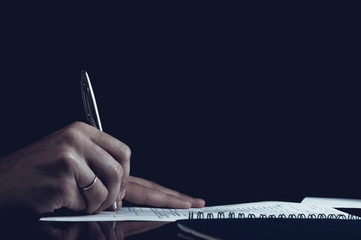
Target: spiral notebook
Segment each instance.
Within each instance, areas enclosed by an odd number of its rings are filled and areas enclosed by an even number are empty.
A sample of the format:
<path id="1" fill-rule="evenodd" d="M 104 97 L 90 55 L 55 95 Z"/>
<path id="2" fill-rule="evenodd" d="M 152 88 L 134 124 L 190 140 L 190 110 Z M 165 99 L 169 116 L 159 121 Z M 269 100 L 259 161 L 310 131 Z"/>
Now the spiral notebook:
<path id="1" fill-rule="evenodd" d="M 205 219 L 228 218 L 283 218 L 306 219 L 342 219 L 359 220 L 361 217 L 335 209 L 331 204 L 323 204 L 322 201 L 318 200 L 307 203 L 284 202 L 278 201 L 271 201 L 246 203 L 227 205 L 213 206 L 201 208 L 181 209 L 157 208 L 131 207 L 123 207 L 117 214 L 111 211 L 104 211 L 98 214 L 91 215 L 69 216 L 51 216 L 40 218 L 41 221 L 83 222 L 90 221 L 165 221 L 169 222 L 187 219 Z M 338 207 L 342 207 L 342 204 L 338 204 Z"/>
<path id="2" fill-rule="evenodd" d="M 327 239 L 344 240 L 359 240 L 361 237 L 361 222 L 357 220 L 316 219 L 294 219 L 278 218 L 274 219 L 266 218 L 249 218 L 247 219 L 210 219 L 180 220 L 176 222 L 179 229 L 177 236 L 180 239 L 188 240 L 197 239 L 217 240 L 224 239 L 230 240 L 249 239 L 270 239 L 315 240 Z"/>

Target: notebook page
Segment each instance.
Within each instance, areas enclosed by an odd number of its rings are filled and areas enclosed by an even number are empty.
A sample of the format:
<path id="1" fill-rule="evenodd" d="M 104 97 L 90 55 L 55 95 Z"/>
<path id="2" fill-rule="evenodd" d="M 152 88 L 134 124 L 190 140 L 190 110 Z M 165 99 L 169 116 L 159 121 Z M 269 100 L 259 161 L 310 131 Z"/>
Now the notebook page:
<path id="1" fill-rule="evenodd" d="M 329 215 L 334 215 L 343 214 L 343 212 L 337 210 L 326 206 L 309 205 L 305 204 L 285 202 L 258 202 L 254 203 L 249 203 L 226 205 L 206 207 L 202 208 L 180 209 L 156 208 L 123 207 L 117 214 L 111 211 L 104 211 L 98 214 L 91 215 L 71 216 L 58 216 L 46 217 L 39 219 L 42 221 L 64 221 L 68 222 L 91 221 L 175 221 L 189 218 L 190 214 L 199 218 L 199 214 L 209 218 L 212 214 L 214 218 L 221 217 L 228 217 L 229 213 L 237 214 L 244 214 L 244 217 L 287 217 L 292 214 L 295 217 L 308 217 L 312 215 L 316 217 L 321 214 L 328 216 Z M 222 213 L 220 217 L 218 213 Z"/>
<path id="2" fill-rule="evenodd" d="M 156 208 L 127 207 L 123 207 L 116 213 L 113 211 L 103 211 L 98 214 L 89 215 L 69 216 L 56 216 L 46 217 L 40 218 L 40 221 L 53 221 L 76 222 L 99 221 L 174 221 L 182 219 L 188 219 L 189 209 L 178 209 Z"/>
<path id="3" fill-rule="evenodd" d="M 336 208 L 361 208 L 361 200 L 359 199 L 352 199 L 334 198 L 330 198 L 312 197 L 305 197 L 301 203 L 305 204 L 309 204 L 326 206 Z"/>

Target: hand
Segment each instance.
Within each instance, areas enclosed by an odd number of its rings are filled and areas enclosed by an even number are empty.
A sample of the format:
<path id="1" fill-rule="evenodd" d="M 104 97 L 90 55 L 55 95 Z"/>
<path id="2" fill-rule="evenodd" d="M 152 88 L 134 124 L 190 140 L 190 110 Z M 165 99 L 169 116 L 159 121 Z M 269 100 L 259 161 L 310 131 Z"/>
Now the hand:
<path id="1" fill-rule="evenodd" d="M 122 198 L 138 204 L 145 204 L 162 207 L 184 208 L 204 206 L 204 201 L 200 199 L 195 199 L 146 180 L 129 176 L 131 151 L 127 145 L 109 135 L 83 123 L 76 122 L 23 149 L 16 152 L 0 160 L 0 210 L 5 209 L 25 208 L 40 214 L 47 213 L 62 208 L 89 213 L 99 212 L 110 207 L 116 200 L 120 208 Z M 100 177 L 93 187 L 85 191 L 80 190 L 94 181 L 95 176 Z"/>
<path id="2" fill-rule="evenodd" d="M 88 213 L 93 213 L 109 207 L 118 199 L 121 192 L 125 187 L 129 175 L 130 157 L 131 153 L 129 147 L 125 144 L 107 134 L 81 122 L 76 122 L 23 149 L 16 152 L 0 160 L 0 209 L 11 209 L 20 207 L 32 210 L 40 214 L 50 212 L 62 208 L 66 208 L 76 211 L 84 211 Z M 80 189 L 89 185 L 96 176 L 100 177 L 95 185 L 86 192 Z"/>

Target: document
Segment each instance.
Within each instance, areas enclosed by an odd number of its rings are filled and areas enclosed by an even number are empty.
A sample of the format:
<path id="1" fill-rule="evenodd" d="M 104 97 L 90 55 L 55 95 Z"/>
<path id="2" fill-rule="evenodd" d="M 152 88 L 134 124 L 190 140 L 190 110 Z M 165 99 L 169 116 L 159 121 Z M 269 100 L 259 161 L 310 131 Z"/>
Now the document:
<path id="1" fill-rule="evenodd" d="M 40 218 L 40 221 L 52 221 L 75 222 L 98 221 L 163 221 L 170 222 L 187 219 L 212 218 L 343 218 L 347 219 L 349 217 L 343 212 L 328 206 L 313 204 L 309 204 L 275 201 L 267 201 L 263 202 L 246 203 L 227 205 L 213 206 L 201 208 L 181 209 L 157 208 L 131 207 L 123 207 L 116 213 L 112 211 L 104 211 L 98 214 L 91 215 L 69 216 L 53 216 Z"/>
<path id="2" fill-rule="evenodd" d="M 188 219 L 189 208 L 188 210 L 180 209 L 156 208 L 131 207 L 123 207 L 116 213 L 113 211 L 103 211 L 98 214 L 89 215 L 69 216 L 56 216 L 46 217 L 40 218 L 40 221 L 53 221 L 76 222 L 99 221 L 167 221 L 171 222 L 180 219 Z"/>
<path id="3" fill-rule="evenodd" d="M 327 198 L 311 197 L 307 197 L 303 199 L 301 203 L 306 204 L 311 204 L 321 206 L 328 206 L 334 208 L 360 208 L 361 210 L 361 200 L 359 199 L 353 199 L 333 198 Z"/>

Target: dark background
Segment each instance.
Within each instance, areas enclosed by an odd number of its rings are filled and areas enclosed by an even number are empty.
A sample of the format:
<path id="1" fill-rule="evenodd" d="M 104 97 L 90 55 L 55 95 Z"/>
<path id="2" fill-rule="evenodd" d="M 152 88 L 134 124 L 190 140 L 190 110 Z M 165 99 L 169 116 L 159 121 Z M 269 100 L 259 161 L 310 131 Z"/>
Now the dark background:
<path id="1" fill-rule="evenodd" d="M 85 121 L 79 85 L 81 69 L 86 69 L 89 73 L 97 99 L 104 130 L 128 144 L 132 150 L 131 173 L 160 183 L 191 195 L 205 198 L 209 205 L 265 200 L 299 201 L 308 196 L 346 197 L 361 198 L 359 186 L 360 132 L 358 73 L 359 56 L 356 52 L 357 32 L 353 25 L 357 19 L 349 9 L 336 6 L 296 6 L 261 4 L 255 6 L 216 4 L 168 4 L 140 3 L 116 5 L 36 5 L 28 4 L 1 7 L 1 69 L 0 73 L 1 135 L 1 157 L 29 144 L 75 121 Z"/>

